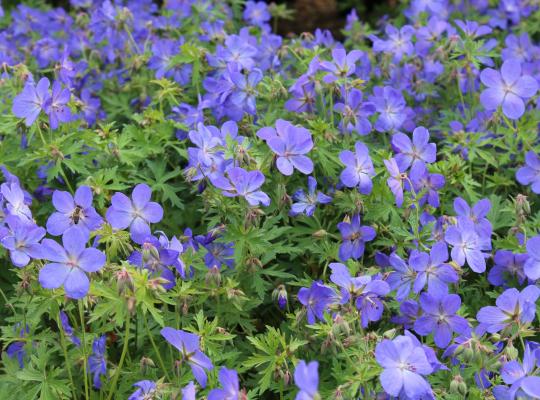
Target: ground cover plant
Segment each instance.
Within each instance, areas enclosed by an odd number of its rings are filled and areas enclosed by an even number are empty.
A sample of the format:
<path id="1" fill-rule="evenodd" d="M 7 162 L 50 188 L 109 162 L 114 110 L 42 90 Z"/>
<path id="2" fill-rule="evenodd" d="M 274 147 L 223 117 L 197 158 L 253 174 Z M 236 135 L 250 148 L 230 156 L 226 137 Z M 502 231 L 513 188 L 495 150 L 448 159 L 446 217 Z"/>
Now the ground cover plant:
<path id="1" fill-rule="evenodd" d="M 538 2 L 526 0 L 412 1 L 401 4 L 394 16 L 369 24 L 352 9 L 339 41 L 327 30 L 286 37 L 275 34 L 278 22 L 290 16 L 285 6 L 252 1 L 172 0 L 159 4 L 144 0 L 107 1 L 71 0 L 69 9 L 48 7 L 37 1 L 4 8 L 0 25 L 0 167 L 0 238 L 1 352 L 0 399 L 300 399 L 540 399 L 540 336 L 538 321 L 540 262 L 540 101 L 540 12 Z"/>

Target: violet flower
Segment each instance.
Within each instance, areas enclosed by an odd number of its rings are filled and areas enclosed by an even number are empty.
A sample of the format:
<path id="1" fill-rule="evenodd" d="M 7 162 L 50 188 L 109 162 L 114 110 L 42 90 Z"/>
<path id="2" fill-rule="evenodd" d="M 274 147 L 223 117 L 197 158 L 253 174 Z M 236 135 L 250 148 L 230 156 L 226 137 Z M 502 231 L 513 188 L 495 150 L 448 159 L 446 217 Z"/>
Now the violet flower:
<path id="1" fill-rule="evenodd" d="M 77 347 L 80 347 L 81 343 L 80 339 L 76 336 L 75 337 L 73 329 L 70 324 L 68 315 L 63 311 L 62 312 L 61 310 L 59 314 L 60 316 L 61 327 L 66 337 L 68 337 L 73 344 Z"/>
<path id="2" fill-rule="evenodd" d="M 196 389 L 195 385 L 193 381 L 190 381 L 185 387 L 181 389 L 182 396 L 182 400 L 196 400 Z"/>
<path id="3" fill-rule="evenodd" d="M 317 181 L 312 176 L 308 176 L 308 189 L 307 194 L 304 189 L 300 189 L 293 194 L 292 198 L 294 202 L 288 215 L 295 216 L 300 214 L 304 214 L 309 217 L 313 216 L 316 208 L 317 204 L 327 204 L 332 201 L 332 197 L 322 193 L 321 191 L 316 191 L 317 185 Z"/>
<path id="4" fill-rule="evenodd" d="M 60 246 L 56 241 L 49 239 L 43 239 L 42 244 L 43 258 L 53 262 L 45 264 L 39 273 L 39 281 L 42 287 L 49 289 L 54 289 L 64 286 L 66 295 L 71 298 L 78 299 L 85 297 L 89 289 L 90 283 L 87 274 L 99 271 L 104 265 L 106 261 L 106 257 L 104 253 L 94 248 L 85 248 L 89 238 L 88 233 L 75 226 L 64 233 L 62 237 L 63 246 Z"/>
<path id="5" fill-rule="evenodd" d="M 267 194 L 259 190 L 265 180 L 264 175 L 259 170 L 251 171 L 247 171 L 239 167 L 234 167 L 227 170 L 227 177 L 223 176 L 211 179 L 213 185 L 223 190 L 222 194 L 227 197 L 235 197 L 239 196 L 245 198 L 249 205 L 254 206 L 261 204 L 265 206 L 270 206 L 270 199 Z"/>
<path id="6" fill-rule="evenodd" d="M 7 202 L 5 206 L 8 215 L 13 215 L 18 217 L 29 222 L 33 221 L 32 214 L 28 206 L 26 197 L 24 192 L 20 186 L 17 182 L 13 182 L 9 183 L 1 183 L 0 192 L 4 200 Z"/>
<path id="7" fill-rule="evenodd" d="M 537 154 L 532 151 L 528 151 L 525 156 L 525 166 L 519 168 L 516 174 L 516 178 L 519 183 L 523 185 L 531 185 L 531 190 L 536 194 L 540 194 L 540 158 Z"/>
<path id="8" fill-rule="evenodd" d="M 13 103 L 12 111 L 15 116 L 21 118 L 25 118 L 25 122 L 26 126 L 31 126 L 38 117 L 41 111 L 44 110 L 46 103 L 50 96 L 49 89 L 50 81 L 45 77 L 40 79 L 36 86 L 33 82 L 26 83 L 23 91 L 14 98 Z"/>
<path id="9" fill-rule="evenodd" d="M 448 250 L 447 245 L 443 242 L 439 242 L 433 245 L 429 255 L 428 254 L 417 250 L 413 250 L 410 255 L 409 262 L 410 266 L 418 273 L 413 287 L 415 293 L 419 293 L 427 285 L 428 291 L 436 293 L 446 291 L 449 284 L 458 282 L 458 275 L 454 268 L 446 262 L 448 259 Z"/>
<path id="10" fill-rule="evenodd" d="M 527 254 L 529 257 L 523 266 L 523 270 L 526 276 L 531 280 L 536 280 L 540 278 L 540 235 L 538 235 L 529 239 L 528 240 L 526 246 L 527 250 Z"/>
<path id="11" fill-rule="evenodd" d="M 198 335 L 181 330 L 177 330 L 169 327 L 166 327 L 161 330 L 161 335 L 172 345 L 180 351 L 181 361 L 186 362 L 190 365 L 193 375 L 200 385 L 204 388 L 206 387 L 207 379 L 206 371 L 212 370 L 213 366 L 211 361 L 200 349 L 200 339 Z"/>
<path id="12" fill-rule="evenodd" d="M 423 206 L 426 202 L 434 208 L 438 208 L 440 204 L 439 195 L 438 191 L 444 187 L 445 183 L 444 175 L 435 173 L 429 173 L 429 172 L 426 166 L 423 162 L 415 162 L 411 168 L 409 175 L 415 194 L 418 195 L 420 192 L 425 191 L 425 193 L 422 197 L 418 199 L 419 206 Z"/>
<path id="13" fill-rule="evenodd" d="M 356 68 L 356 63 L 363 53 L 361 50 L 353 50 L 347 54 L 346 50 L 342 48 L 336 48 L 332 50 L 332 61 L 322 61 L 321 64 L 322 69 L 329 72 L 328 74 L 323 77 L 323 81 L 329 84 L 343 78 L 347 78 L 355 72 Z"/>
<path id="14" fill-rule="evenodd" d="M 440 348 L 446 348 L 452 339 L 452 333 L 463 334 L 467 334 L 470 328 L 466 319 L 456 314 L 461 305 L 461 300 L 458 294 L 449 294 L 445 291 L 438 291 L 436 292 L 421 293 L 419 300 L 420 304 L 423 310 L 424 314 L 415 321 L 414 328 L 417 333 L 424 336 L 433 333 L 433 338 L 436 345 Z"/>
<path id="15" fill-rule="evenodd" d="M 262 1 L 254 1 L 250 0 L 245 3 L 245 8 L 243 13 L 243 17 L 249 24 L 261 27 L 262 26 L 270 21 L 271 15 L 268 9 L 268 5 Z"/>
<path id="16" fill-rule="evenodd" d="M 523 114 L 525 110 L 525 100 L 534 96 L 538 89 L 538 83 L 534 78 L 528 75 L 522 75 L 521 64 L 519 60 L 514 59 L 510 59 L 503 62 L 500 72 L 490 68 L 483 70 L 480 75 L 480 79 L 487 88 L 481 94 L 480 99 L 483 106 L 488 110 L 495 110 L 501 105 L 503 114 L 510 119 L 519 119 Z"/>
<path id="17" fill-rule="evenodd" d="M 91 188 L 87 186 L 80 186 L 76 191 L 73 197 L 69 192 L 57 190 L 53 192 L 52 203 L 57 211 L 51 214 L 47 222 L 47 231 L 52 235 L 61 235 L 69 228 L 76 226 L 88 232 L 93 231 L 99 227 L 103 220 L 92 206 L 93 196 Z"/>
<path id="18" fill-rule="evenodd" d="M 429 133 L 427 129 L 423 127 L 416 127 L 413 132 L 413 141 L 405 133 L 397 133 L 392 136 L 392 146 L 399 151 L 395 157 L 398 164 L 405 168 L 407 168 L 415 163 L 419 162 L 432 163 L 436 161 L 436 145 L 433 143 L 429 143 Z"/>
<path id="19" fill-rule="evenodd" d="M 352 258 L 356 260 L 363 256 L 366 242 L 372 241 L 376 235 L 375 229 L 370 226 L 361 226 L 361 219 L 359 214 L 355 214 L 352 218 L 351 222 L 341 222 L 337 224 L 338 229 L 339 229 L 343 239 L 343 243 L 340 245 L 339 252 L 339 257 L 342 262 Z"/>
<path id="20" fill-rule="evenodd" d="M 311 133 L 305 128 L 292 125 L 289 121 L 278 119 L 276 122 L 276 128 L 266 127 L 261 129 L 257 132 L 257 136 L 266 141 L 267 144 L 278 157 L 276 162 L 278 170 L 285 175 L 290 176 L 295 168 L 304 174 L 311 174 L 313 170 L 313 162 L 309 157 L 305 156 L 313 147 L 313 143 Z"/>
<path id="21" fill-rule="evenodd" d="M 213 389 L 208 393 L 208 400 L 231 400 L 240 399 L 240 392 L 238 375 L 235 370 L 229 369 L 222 367 L 218 374 L 219 381 L 223 388 Z"/>
<path id="22" fill-rule="evenodd" d="M 504 291 L 496 300 L 496 306 L 490 306 L 482 307 L 477 314 L 477 319 L 480 324 L 478 327 L 479 333 L 485 332 L 494 333 L 501 331 L 516 323 L 525 324 L 533 321 L 536 313 L 536 302 L 540 295 L 540 289 L 533 285 L 529 285 L 520 292 L 515 288 L 511 288 Z"/>
<path id="23" fill-rule="evenodd" d="M 309 324 L 315 324 L 316 319 L 323 320 L 325 311 L 327 311 L 331 305 L 337 303 L 339 300 L 337 294 L 333 289 L 318 282 L 313 282 L 310 288 L 301 288 L 298 293 L 298 301 L 307 308 L 307 320 Z"/>
<path id="24" fill-rule="evenodd" d="M 68 88 L 62 88 L 60 81 L 54 81 L 52 87 L 52 93 L 45 102 L 44 107 L 44 111 L 49 117 L 50 128 L 54 130 L 58 128 L 60 122 L 70 122 L 72 117 L 68 104 L 72 95 Z"/>
<path id="25" fill-rule="evenodd" d="M 384 160 L 384 163 L 388 172 L 390 176 L 387 179 L 387 184 L 394 196 L 396 205 L 397 207 L 401 207 L 403 205 L 404 195 L 404 182 L 406 178 L 405 170 L 404 166 L 400 165 L 395 158 L 391 158 L 388 160 Z"/>
<path id="26" fill-rule="evenodd" d="M 318 362 L 314 361 L 307 363 L 303 360 L 300 360 L 296 367 L 294 374 L 294 380 L 295 384 L 300 390 L 297 394 L 295 400 L 316 400 L 319 398 L 318 389 L 319 380 L 318 371 Z"/>
<path id="27" fill-rule="evenodd" d="M 93 387 L 100 390 L 102 385 L 101 380 L 101 376 L 107 374 L 106 346 L 106 337 L 107 336 L 103 335 L 95 339 L 92 346 L 93 352 L 88 358 L 88 364 L 90 373 L 94 375 L 93 378 Z"/>
<path id="28" fill-rule="evenodd" d="M 491 236 L 492 230 L 492 226 L 487 217 L 488 214 L 491 208 L 491 204 L 490 200 L 486 198 L 480 200 L 471 208 L 461 197 L 457 197 L 454 201 L 454 209 L 457 215 L 458 221 L 469 221 L 473 223 L 476 231 L 480 236 L 488 238 Z"/>
<path id="29" fill-rule="evenodd" d="M 473 271 L 479 273 L 483 273 L 486 268 L 486 259 L 490 255 L 483 252 L 491 249 L 491 242 L 489 238 L 481 237 L 477 232 L 474 225 L 471 221 L 459 220 L 457 226 L 448 226 L 444 237 L 446 242 L 453 246 L 451 253 L 452 260 L 462 267 L 466 262 Z"/>
<path id="30" fill-rule="evenodd" d="M 142 380 L 137 382 L 133 385 L 138 389 L 129 396 L 128 400 L 145 400 L 152 399 L 156 391 L 157 387 L 154 381 L 147 380 Z"/>
<path id="31" fill-rule="evenodd" d="M 516 254 L 511 251 L 505 250 L 498 250 L 493 257 L 494 265 L 491 269 L 488 275 L 488 281 L 495 286 L 502 286 L 509 283 L 509 278 L 516 278 L 520 285 L 524 283 L 527 277 L 524 271 L 524 266 L 530 256 L 526 254 Z"/>
<path id="32" fill-rule="evenodd" d="M 372 102 L 362 101 L 363 97 L 362 92 L 359 90 L 354 88 L 347 91 L 343 89 L 343 103 L 339 102 L 334 105 L 334 110 L 342 115 L 342 119 L 339 124 L 342 131 L 346 133 L 350 133 L 355 132 L 360 135 L 366 135 L 370 133 L 372 129 L 372 125 L 368 117 L 375 112 L 375 106 Z"/>
<path id="33" fill-rule="evenodd" d="M 393 271 L 388 276 L 387 281 L 392 290 L 397 290 L 395 298 L 399 302 L 401 302 L 407 298 L 410 292 L 411 286 L 417 277 L 417 273 L 413 267 L 405 262 L 401 257 L 394 253 L 392 253 L 389 258 L 390 265 L 393 267 Z"/>
<path id="34" fill-rule="evenodd" d="M 39 259 L 43 257 L 43 250 L 40 241 L 45 235 L 45 229 L 14 215 L 8 215 L 5 220 L 9 228 L 3 237 L 0 237 L 0 244 L 9 251 L 11 260 L 14 266 L 21 268 L 29 264 L 32 258 Z"/>
<path id="35" fill-rule="evenodd" d="M 369 155 L 369 151 L 366 145 L 361 142 L 356 142 L 354 153 L 348 150 L 342 151 L 339 156 L 340 160 L 346 167 L 342 172 L 340 176 L 340 179 L 343 184 L 348 187 L 357 187 L 359 192 L 363 194 L 370 194 L 373 186 L 371 179 L 371 177 L 375 176 L 375 172 L 372 161 Z"/>
<path id="36" fill-rule="evenodd" d="M 534 351 L 531 347 L 531 343 L 526 343 L 523 358 L 523 364 L 516 360 L 512 360 L 507 362 L 502 366 L 500 375 L 506 385 L 510 385 L 510 387 L 501 385 L 493 387 L 493 393 L 496 399 L 505 399 L 540 398 L 540 377 L 534 375 L 535 367 L 538 361 L 538 350 Z"/>
<path id="37" fill-rule="evenodd" d="M 374 104 L 377 112 L 379 112 L 379 116 L 375 124 L 375 129 L 380 132 L 385 132 L 398 130 L 403 125 L 407 118 L 407 109 L 405 100 L 401 92 L 389 86 L 383 87 L 375 87 L 373 90 L 373 96 L 369 96 L 369 101 Z"/>
<path id="38" fill-rule="evenodd" d="M 133 190 L 131 199 L 122 193 L 118 192 L 113 195 L 111 201 L 111 207 L 107 210 L 106 217 L 111 226 L 116 229 L 124 229 L 129 227 L 132 239 L 139 244 L 151 233 L 149 224 L 159 222 L 163 216 L 163 209 L 158 203 L 150 201 L 152 191 L 147 184 L 138 184 Z"/>
<path id="39" fill-rule="evenodd" d="M 380 381 L 383 388 L 390 396 L 401 397 L 409 399 L 417 399 L 423 396 L 428 397 L 432 392 L 430 385 L 422 376 L 432 373 L 433 369 L 427 358 L 424 350 L 420 345 L 416 345 L 410 337 L 406 336 L 398 336 L 392 340 L 385 339 L 376 346 L 375 355 L 377 361 L 384 369 L 380 376 Z"/>

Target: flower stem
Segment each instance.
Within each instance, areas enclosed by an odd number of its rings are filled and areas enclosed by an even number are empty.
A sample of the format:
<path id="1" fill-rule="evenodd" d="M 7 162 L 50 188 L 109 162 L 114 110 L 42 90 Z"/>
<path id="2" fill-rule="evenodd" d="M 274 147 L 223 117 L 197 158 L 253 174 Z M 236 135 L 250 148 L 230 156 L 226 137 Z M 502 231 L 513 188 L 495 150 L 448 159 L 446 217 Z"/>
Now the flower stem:
<path id="1" fill-rule="evenodd" d="M 82 301 L 81 299 L 78 303 L 80 320 L 81 324 L 82 340 L 83 364 L 84 376 L 85 398 L 87 400 L 89 399 L 88 374 L 87 371 L 87 365 L 86 342 L 85 326 L 84 315 L 84 310 Z"/>
<path id="2" fill-rule="evenodd" d="M 121 372 L 121 369 L 123 365 L 125 357 L 128 351 L 129 338 L 130 330 L 130 324 L 131 320 L 129 312 L 127 312 L 125 326 L 124 340 L 123 347 L 121 355 L 118 366 L 115 372 L 107 400 L 111 400 L 112 399 L 117 387 L 117 382 Z"/>
<path id="3" fill-rule="evenodd" d="M 143 312 L 144 323 L 147 334 L 150 340 L 155 353 L 157 357 L 161 367 L 165 374 L 169 382 L 172 382 L 169 374 L 166 368 L 160 353 L 153 338 L 152 334 L 149 329 L 147 318 L 145 314 Z"/>
<path id="4" fill-rule="evenodd" d="M 70 364 L 68 357 L 67 349 L 65 340 L 65 336 L 63 331 L 61 322 L 60 318 L 60 314 L 58 314 L 57 317 L 57 322 L 60 335 L 60 341 L 64 356 L 68 374 L 71 385 L 71 386 L 73 393 L 74 399 L 77 398 L 76 387 L 74 383 L 73 377 Z"/>

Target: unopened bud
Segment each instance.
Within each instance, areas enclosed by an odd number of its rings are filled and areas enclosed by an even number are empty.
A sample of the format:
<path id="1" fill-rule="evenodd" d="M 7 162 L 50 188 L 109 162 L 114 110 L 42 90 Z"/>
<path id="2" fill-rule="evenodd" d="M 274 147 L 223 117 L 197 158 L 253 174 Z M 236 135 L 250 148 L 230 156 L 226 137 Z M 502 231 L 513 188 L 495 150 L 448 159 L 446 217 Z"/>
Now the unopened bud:
<path id="1" fill-rule="evenodd" d="M 140 361 L 140 366 L 141 372 L 146 373 L 148 369 L 148 368 L 152 368 L 155 367 L 155 364 L 151 358 L 143 356 Z"/>
<path id="2" fill-rule="evenodd" d="M 338 314 L 337 313 L 333 320 L 333 324 L 332 329 L 333 333 L 337 336 L 340 336 L 340 334 L 343 334 L 347 336 L 350 334 L 351 330 L 348 322 L 344 319 L 342 315 Z"/>
<path id="3" fill-rule="evenodd" d="M 283 377 L 284 385 L 287 386 L 290 384 L 291 380 L 291 375 L 289 371 L 287 369 L 283 375 Z"/>
<path id="4" fill-rule="evenodd" d="M 164 284 L 170 282 L 167 280 L 163 278 L 159 277 L 148 280 L 148 286 L 151 291 L 160 292 L 164 292 L 166 291 L 163 286 Z"/>
<path id="5" fill-rule="evenodd" d="M 512 343 L 510 342 L 507 347 L 506 347 L 504 352 L 507 356 L 509 360 L 513 360 L 517 359 L 518 355 L 518 350 L 514 347 Z"/>
<path id="6" fill-rule="evenodd" d="M 313 237 L 318 239 L 326 237 L 327 235 L 328 234 L 326 230 L 322 229 L 320 229 L 312 234 Z"/>
<path id="7" fill-rule="evenodd" d="M 133 292 L 134 290 L 134 284 L 133 279 L 129 271 L 124 267 L 120 271 L 116 272 L 116 278 L 118 287 L 118 291 L 122 294 L 126 293 L 128 290 Z"/>
<path id="8" fill-rule="evenodd" d="M 221 274 L 219 268 L 216 266 L 211 267 L 206 274 L 205 281 L 207 285 L 220 286 L 221 282 Z"/>
<path id="9" fill-rule="evenodd" d="M 396 329 L 395 328 L 391 328 L 393 329 L 388 330 L 383 333 L 383 337 L 387 339 L 392 339 L 394 338 L 396 333 Z"/>
<path id="10" fill-rule="evenodd" d="M 467 393 L 467 386 L 463 379 L 460 375 L 456 375 L 453 379 L 450 384 L 450 393 L 455 394 L 457 394 L 461 396 L 465 396 Z"/>
<path id="11" fill-rule="evenodd" d="M 286 307 L 288 299 L 288 295 L 286 289 L 284 285 L 280 285 L 273 291 L 272 295 L 272 299 L 277 300 L 278 306 L 283 311 Z"/>
<path id="12" fill-rule="evenodd" d="M 136 299 L 134 296 L 130 296 L 127 300 L 127 306 L 128 312 L 132 315 L 133 315 L 136 309 Z"/>

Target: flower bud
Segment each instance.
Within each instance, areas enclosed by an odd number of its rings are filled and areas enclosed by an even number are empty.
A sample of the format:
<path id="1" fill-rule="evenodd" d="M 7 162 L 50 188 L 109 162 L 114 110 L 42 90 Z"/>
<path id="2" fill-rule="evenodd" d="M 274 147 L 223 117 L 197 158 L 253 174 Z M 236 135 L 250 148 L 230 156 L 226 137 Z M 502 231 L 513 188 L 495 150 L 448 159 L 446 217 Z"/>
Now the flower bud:
<path id="1" fill-rule="evenodd" d="M 313 237 L 318 239 L 326 237 L 328 233 L 327 232 L 326 230 L 322 229 L 320 229 L 312 234 Z"/>
<path id="2" fill-rule="evenodd" d="M 513 360 L 517 359 L 518 355 L 518 350 L 513 346 L 512 342 L 510 342 L 505 349 L 504 353 L 506 354 L 509 360 Z"/>
<path id="3" fill-rule="evenodd" d="M 453 379 L 450 384 L 450 393 L 455 394 L 457 394 L 464 397 L 467 393 L 467 386 L 463 379 L 460 375 L 456 375 Z"/>
<path id="4" fill-rule="evenodd" d="M 132 292 L 134 291 L 134 284 L 133 279 L 129 271 L 124 267 L 120 270 L 121 271 L 116 272 L 116 277 L 118 288 L 119 293 L 121 294 L 125 294 L 128 290 Z"/>
<path id="5" fill-rule="evenodd" d="M 291 380 L 291 375 L 288 369 L 287 372 L 286 370 L 283 376 L 284 384 L 286 386 L 288 386 L 290 384 Z"/>
<path id="6" fill-rule="evenodd" d="M 143 356 L 140 361 L 140 369 L 143 374 L 147 372 L 149 368 L 151 368 L 155 367 L 155 364 L 151 358 Z"/>
<path id="7" fill-rule="evenodd" d="M 334 334 L 339 336 L 342 333 L 346 335 L 347 336 L 350 334 L 351 330 L 348 322 L 344 319 L 342 315 L 338 314 L 336 314 L 333 321 L 334 323 L 332 327 L 332 331 Z"/>
<path id="8" fill-rule="evenodd" d="M 277 300 L 278 306 L 283 311 L 286 307 L 288 299 L 288 295 L 286 289 L 284 285 L 280 285 L 273 291 L 272 295 L 272 299 Z"/>
<path id="9" fill-rule="evenodd" d="M 127 306 L 128 312 L 132 315 L 135 313 L 136 309 L 136 299 L 134 296 L 130 296 L 127 300 Z"/>
<path id="10" fill-rule="evenodd" d="M 221 282 L 221 274 L 219 268 L 216 266 L 211 267 L 206 274 L 205 281 L 207 285 L 220 286 Z"/>
<path id="11" fill-rule="evenodd" d="M 396 333 L 396 329 L 395 328 L 391 328 L 393 329 L 388 330 L 383 333 L 383 337 L 387 339 L 392 339 L 394 338 Z"/>
<path id="12" fill-rule="evenodd" d="M 463 358 L 465 361 L 465 362 L 469 363 L 473 360 L 474 356 L 474 350 L 470 348 L 465 348 L 463 351 Z"/>

